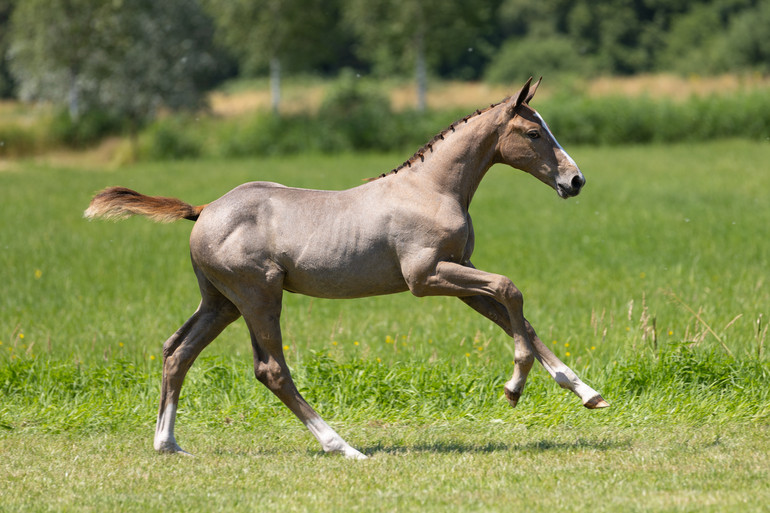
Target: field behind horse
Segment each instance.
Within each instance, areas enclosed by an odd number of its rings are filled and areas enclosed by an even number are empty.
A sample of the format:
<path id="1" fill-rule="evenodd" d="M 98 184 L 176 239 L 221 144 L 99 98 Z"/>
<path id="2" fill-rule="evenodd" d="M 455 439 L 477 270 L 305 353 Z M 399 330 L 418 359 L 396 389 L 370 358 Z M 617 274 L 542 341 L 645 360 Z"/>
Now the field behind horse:
<path id="1" fill-rule="evenodd" d="M 248 335 L 242 320 L 229 327 L 200 357 L 183 388 L 177 427 L 178 441 L 197 458 L 158 456 L 151 450 L 164 340 L 193 312 L 199 298 L 186 251 L 191 222 L 159 225 L 137 218 L 117 223 L 84 221 L 81 215 L 94 191 L 117 183 L 150 194 L 176 196 L 197 204 L 208 202 L 241 182 L 260 179 L 313 188 L 347 188 L 398 165 L 407 155 L 300 156 L 280 159 L 145 163 L 106 172 L 19 162 L 0 170 L 0 284 L 0 511 L 244 511 L 248 510 L 311 511 L 548 511 L 570 509 L 604 511 L 763 511 L 770 502 L 770 365 L 766 353 L 770 290 L 768 283 L 770 147 L 766 142 L 724 141 L 705 144 L 569 149 L 589 180 L 582 195 L 566 202 L 531 177 L 507 168 L 493 168 L 471 205 L 477 237 L 474 265 L 507 275 L 525 292 L 525 314 L 554 352 L 611 402 L 610 410 L 588 411 L 537 366 L 515 411 L 506 404 L 501 388 L 512 370 L 513 346 L 498 329 L 455 299 L 400 295 L 348 301 L 327 301 L 286 294 L 282 319 L 286 352 L 300 390 L 339 433 L 371 459 L 359 462 L 322 454 L 314 438 L 253 378 Z"/>

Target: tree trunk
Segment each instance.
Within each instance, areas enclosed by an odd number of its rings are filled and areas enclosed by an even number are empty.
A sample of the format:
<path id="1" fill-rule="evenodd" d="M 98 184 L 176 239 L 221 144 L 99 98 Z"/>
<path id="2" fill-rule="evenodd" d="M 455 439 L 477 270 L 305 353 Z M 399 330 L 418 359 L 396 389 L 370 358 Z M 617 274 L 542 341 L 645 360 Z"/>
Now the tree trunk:
<path id="1" fill-rule="evenodd" d="M 420 112 L 424 112 L 426 108 L 427 84 L 427 74 L 425 54 L 424 34 L 421 30 L 416 37 L 416 49 L 415 47 L 416 54 L 415 58 L 416 62 L 417 102 L 417 110 Z"/>
<path id="2" fill-rule="evenodd" d="M 281 66 L 280 59 L 276 57 L 270 58 L 270 80 L 271 102 L 271 106 L 273 113 L 277 115 L 279 114 L 279 110 L 281 87 Z"/>
<path id="3" fill-rule="evenodd" d="M 74 70 L 70 70 L 70 86 L 68 96 L 68 107 L 70 119 L 75 122 L 79 121 L 80 111 L 80 94 L 78 80 L 78 75 Z"/>

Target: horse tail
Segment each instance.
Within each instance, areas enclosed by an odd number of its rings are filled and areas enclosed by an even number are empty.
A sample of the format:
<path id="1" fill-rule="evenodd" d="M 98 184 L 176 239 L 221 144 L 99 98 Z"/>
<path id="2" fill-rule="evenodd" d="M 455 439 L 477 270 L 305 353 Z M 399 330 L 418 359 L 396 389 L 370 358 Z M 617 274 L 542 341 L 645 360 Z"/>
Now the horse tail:
<path id="1" fill-rule="evenodd" d="M 157 222 L 172 222 L 180 219 L 197 220 L 201 212 L 207 205 L 193 206 L 178 199 L 158 196 L 147 196 L 125 187 L 109 187 L 98 193 L 92 200 L 88 208 L 84 213 L 84 217 L 91 219 L 97 218 L 114 219 L 121 219 L 136 215 L 146 216 Z"/>

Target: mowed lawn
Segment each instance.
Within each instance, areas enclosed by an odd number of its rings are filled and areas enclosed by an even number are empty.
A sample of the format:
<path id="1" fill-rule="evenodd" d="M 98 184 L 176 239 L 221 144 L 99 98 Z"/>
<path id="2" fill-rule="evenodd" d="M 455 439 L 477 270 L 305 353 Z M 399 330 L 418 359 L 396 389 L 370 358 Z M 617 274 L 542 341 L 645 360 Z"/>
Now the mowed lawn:
<path id="1" fill-rule="evenodd" d="M 249 337 L 242 320 L 232 325 L 202 355 L 185 382 L 177 425 L 177 440 L 196 458 L 157 456 L 152 449 L 163 341 L 193 313 L 199 298 L 186 247 L 192 222 L 159 225 L 140 218 L 115 223 L 85 221 L 81 215 L 93 193 L 108 185 L 124 185 L 148 194 L 175 196 L 195 204 L 206 203 L 246 180 L 269 180 L 302 187 L 344 189 L 397 166 L 408 154 L 311 156 L 259 160 L 144 163 L 113 170 L 81 169 L 29 162 L 2 166 L 0 184 L 0 511 L 250 511 L 511 511 L 765 511 L 770 500 L 770 364 L 767 357 L 769 235 L 770 143 L 724 141 L 698 144 L 607 148 L 567 148 L 589 180 L 581 196 L 564 202 L 537 180 L 509 168 L 493 167 L 470 206 L 476 232 L 475 266 L 509 276 L 525 294 L 525 314 L 553 351 L 611 403 L 611 409 L 588 412 L 573 395 L 560 389 L 537 363 L 517 409 L 508 408 L 501 389 L 512 370 L 513 346 L 500 330 L 454 298 L 414 298 L 410 294 L 346 301 L 321 300 L 286 294 L 282 322 L 287 355 L 300 390 L 339 433 L 371 458 L 360 462 L 325 455 L 305 428 L 252 377 Z"/>

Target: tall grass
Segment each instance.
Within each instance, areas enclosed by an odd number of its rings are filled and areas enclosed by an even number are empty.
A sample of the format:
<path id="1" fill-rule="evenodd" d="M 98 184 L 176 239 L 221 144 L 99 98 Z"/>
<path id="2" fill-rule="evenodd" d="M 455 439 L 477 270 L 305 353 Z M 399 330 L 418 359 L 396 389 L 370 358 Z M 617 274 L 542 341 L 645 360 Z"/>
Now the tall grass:
<path id="1" fill-rule="evenodd" d="M 461 365 L 448 359 L 434 362 L 401 361 L 386 363 L 372 359 L 339 360 L 313 352 L 295 363 L 294 377 L 301 392 L 326 418 L 358 422 L 425 424 L 466 419 L 488 422 L 512 416 L 501 389 L 510 371 L 510 361 L 482 365 L 468 360 Z M 677 424 L 766 422 L 770 416 L 770 392 L 765 385 L 770 375 L 770 365 L 753 359 L 733 359 L 716 352 L 704 353 L 682 346 L 625 359 L 608 367 L 579 369 L 599 385 L 620 412 L 604 420 L 610 423 L 633 423 L 639 426 L 672 422 Z M 154 419 L 161 365 L 121 358 L 83 363 L 44 357 L 30 358 L 20 357 L 5 361 L 0 368 L 0 392 L 5 397 L 0 410 L 0 428 L 51 433 L 65 432 L 88 434 L 147 429 Z M 191 373 L 184 390 L 180 423 L 188 427 L 212 427 L 249 430 L 267 418 L 280 417 L 291 420 L 289 412 L 254 379 L 248 360 L 222 356 L 204 356 Z M 516 422 L 525 426 L 554 426 L 587 422 L 588 418 L 574 397 L 562 395 L 547 377 L 535 373 L 528 384 L 526 396 L 516 411 Z"/>

